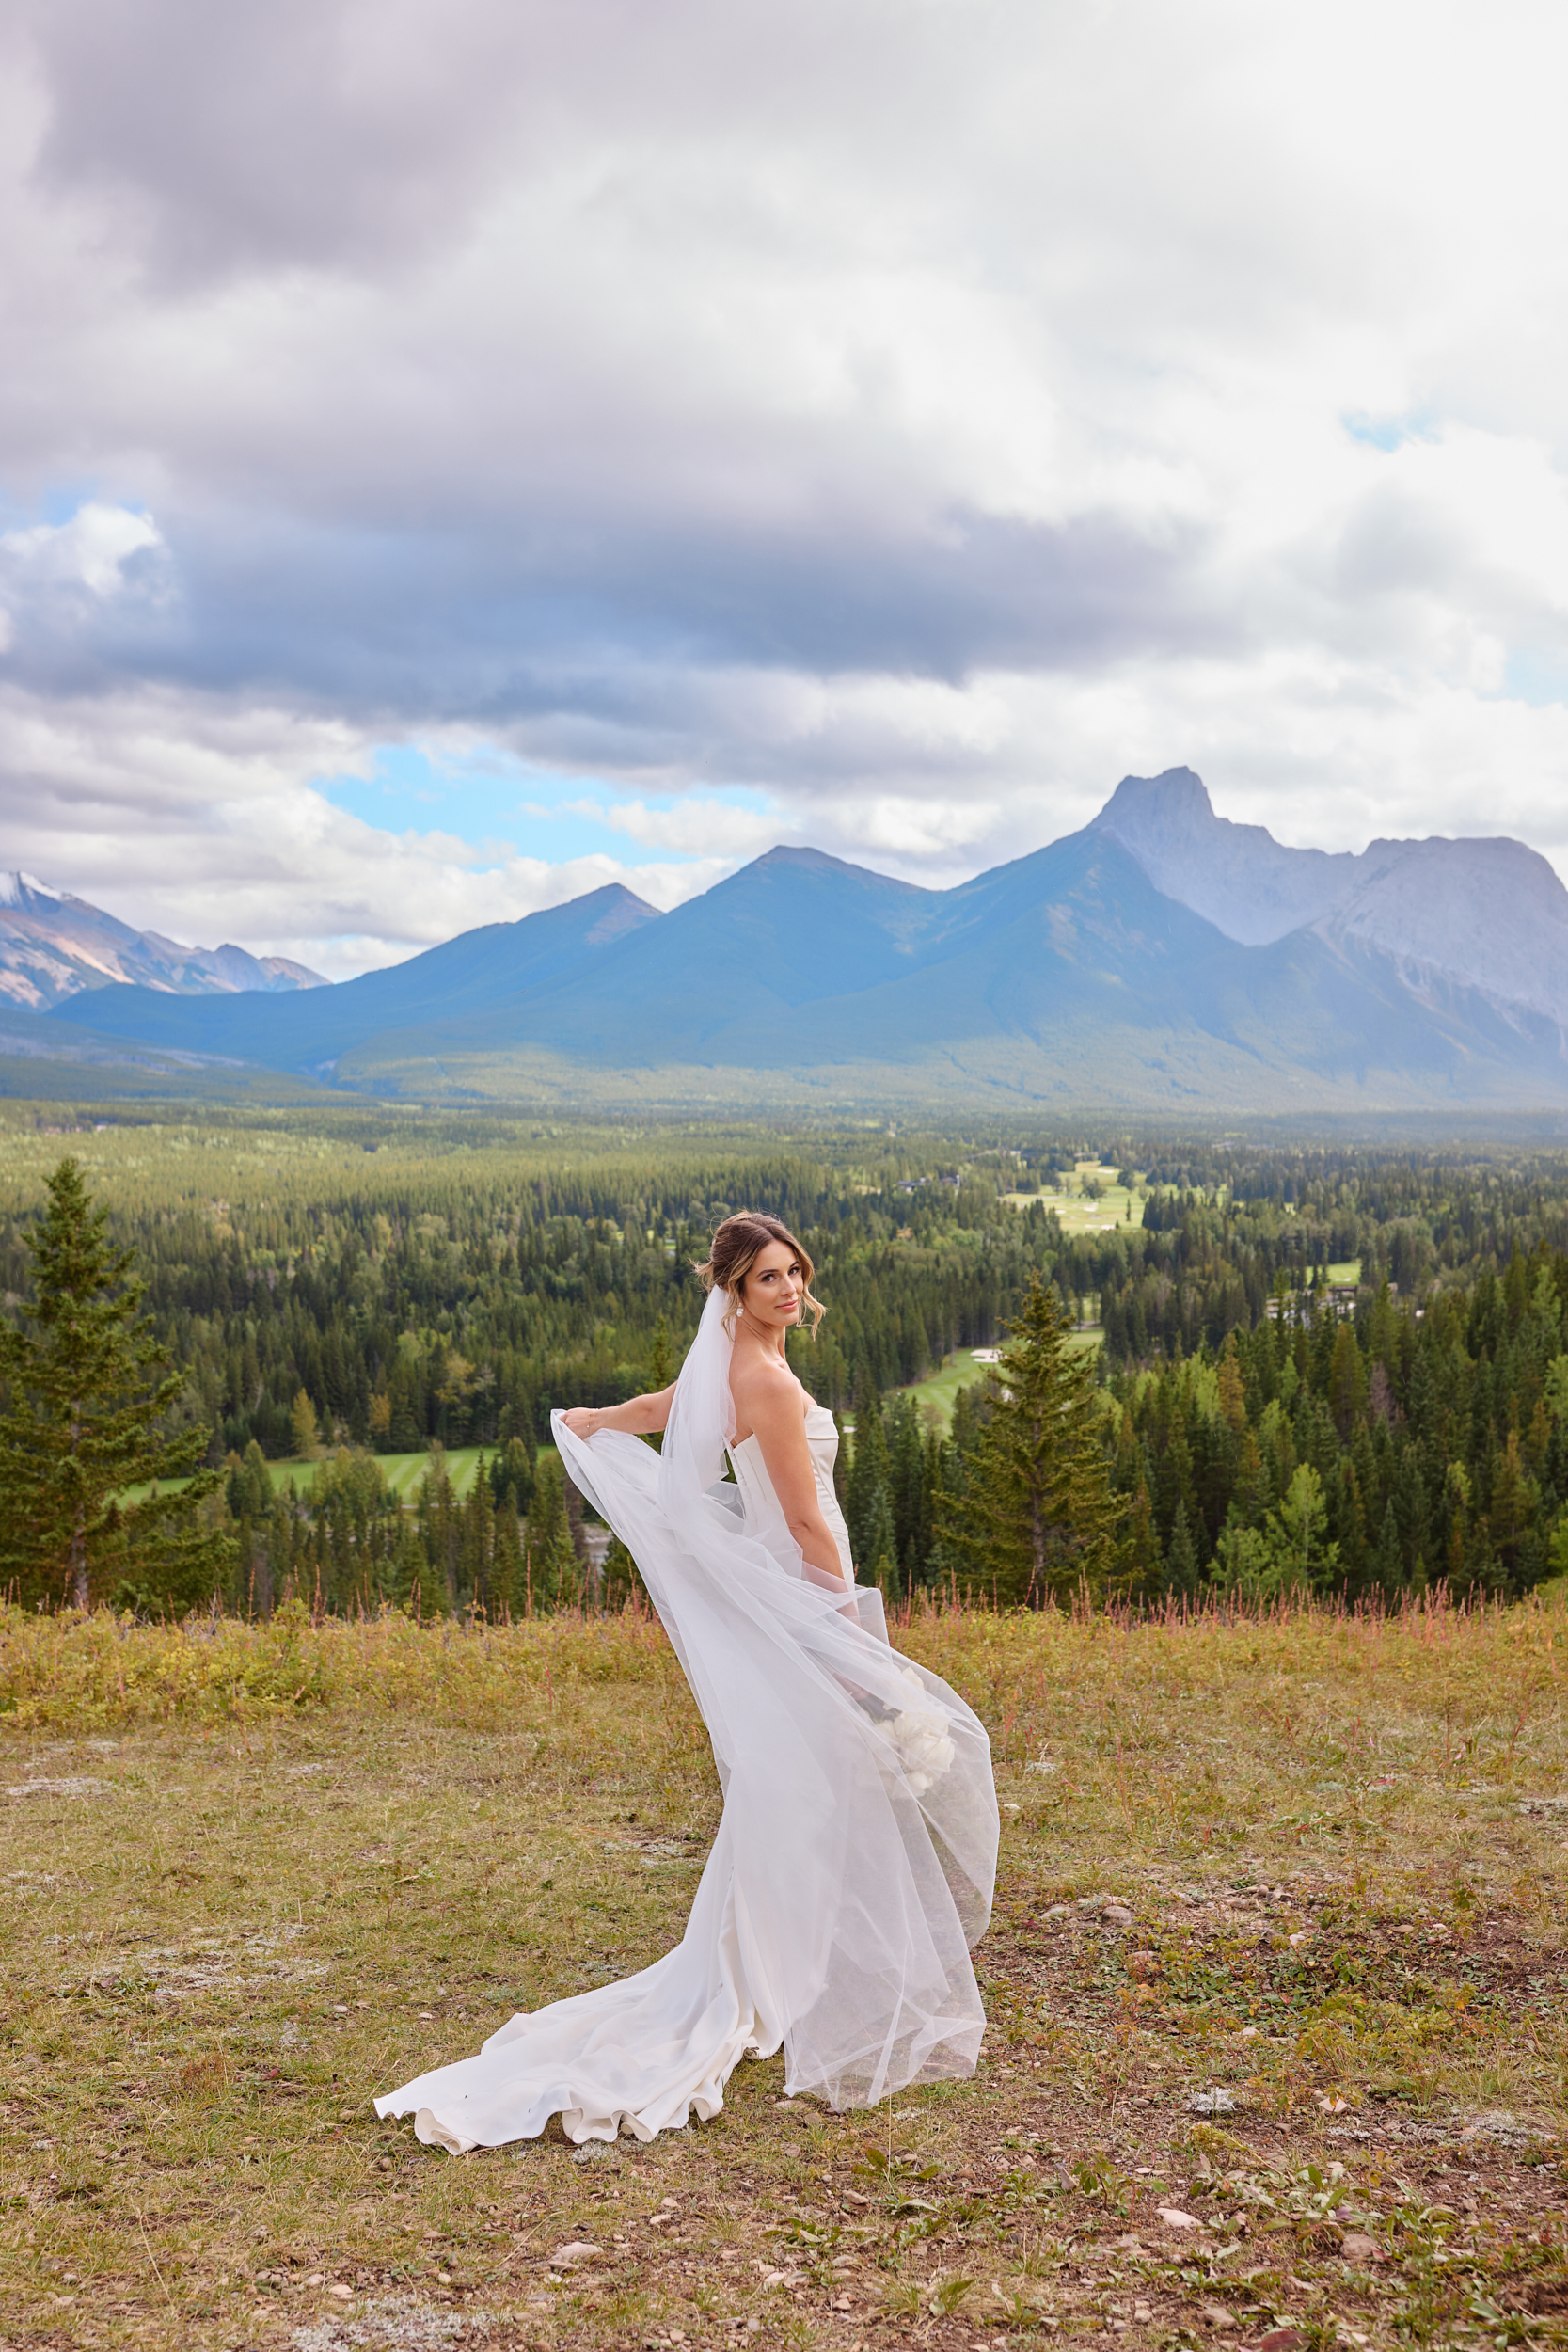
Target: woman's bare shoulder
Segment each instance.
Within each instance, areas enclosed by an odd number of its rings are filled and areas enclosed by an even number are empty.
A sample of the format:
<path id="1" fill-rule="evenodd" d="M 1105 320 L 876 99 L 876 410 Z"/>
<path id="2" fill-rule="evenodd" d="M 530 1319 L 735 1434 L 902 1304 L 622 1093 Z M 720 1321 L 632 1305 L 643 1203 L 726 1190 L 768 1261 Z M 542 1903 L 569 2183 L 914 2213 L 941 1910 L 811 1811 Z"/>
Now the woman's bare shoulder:
<path id="1" fill-rule="evenodd" d="M 752 1358 L 735 1362 L 731 1375 L 731 1390 L 737 1421 L 749 1435 L 760 1426 L 772 1428 L 788 1423 L 792 1417 L 803 1418 L 807 1392 L 785 1363 L 768 1364 L 765 1359 Z"/>

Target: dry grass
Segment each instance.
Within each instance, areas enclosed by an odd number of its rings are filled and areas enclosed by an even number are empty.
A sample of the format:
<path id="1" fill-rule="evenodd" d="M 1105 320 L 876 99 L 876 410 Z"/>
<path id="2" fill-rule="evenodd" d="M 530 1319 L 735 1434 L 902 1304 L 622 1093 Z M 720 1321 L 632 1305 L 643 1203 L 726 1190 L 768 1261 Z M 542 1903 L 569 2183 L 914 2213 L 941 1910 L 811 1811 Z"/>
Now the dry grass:
<path id="1" fill-rule="evenodd" d="M 1183 2336 L 1255 2345 L 1288 2326 L 1303 2345 L 1559 2342 L 1568 2335 L 1565 1886 L 1568 1617 L 1535 1610 L 1465 1618 L 1441 1611 L 1387 1626 L 1307 1614 L 1260 1625 L 1148 1628 L 950 1614 L 919 1620 L 903 1638 L 969 1694 L 991 1725 L 1006 1821 L 996 1922 L 979 1955 L 992 2026 L 978 2081 L 910 2097 L 870 2118 L 779 2107 L 779 2063 L 742 2067 L 714 2124 L 578 2160 L 559 2138 L 453 2162 L 373 2119 L 371 2095 L 476 2043 L 508 2014 L 641 1963 L 676 1935 L 714 1824 L 717 1799 L 701 1728 L 666 1645 L 645 1621 L 541 1624 L 477 1637 L 400 1625 L 129 1631 L 109 1621 L 0 1620 L 0 1775 L 6 2052 L 0 2086 L 0 2340 L 10 2345 L 374 2346 L 1068 2342 L 1110 2330 L 1136 2347 Z M 572 2240 L 601 2250 L 551 2265 Z"/>

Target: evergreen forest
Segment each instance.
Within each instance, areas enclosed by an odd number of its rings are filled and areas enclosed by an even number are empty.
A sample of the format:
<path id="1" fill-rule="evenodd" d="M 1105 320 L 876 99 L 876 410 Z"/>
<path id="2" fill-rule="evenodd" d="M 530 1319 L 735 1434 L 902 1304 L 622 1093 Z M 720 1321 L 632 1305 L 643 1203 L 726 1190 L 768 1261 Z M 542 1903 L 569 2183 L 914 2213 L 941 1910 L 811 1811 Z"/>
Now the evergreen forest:
<path id="1" fill-rule="evenodd" d="M 1429 1585 L 1515 1596 L 1568 1569 L 1568 1153 L 1530 1142 L 1348 1142 L 1007 1128 L 900 1129 L 880 1120 L 790 1131 L 678 1120 L 662 1126 L 324 1106 L 309 1112 L 73 1112 L 0 1104 L 0 1282 L 13 1321 L 25 1313 L 33 1231 L 52 1169 L 70 1154 L 135 1266 L 148 1329 L 183 1376 L 166 1434 L 196 1434 L 218 1486 L 204 1508 L 224 1555 L 221 1601 L 262 1611 L 292 1590 L 331 1608 L 522 1611 L 626 1596 L 636 1572 L 613 1546 L 607 1560 L 546 1444 L 551 1407 L 615 1402 L 675 1370 L 703 1302 L 693 1271 L 720 1217 L 745 1205 L 784 1216 L 813 1257 L 827 1317 L 817 1343 L 791 1343 L 799 1375 L 847 1428 L 841 1486 L 858 1563 L 898 1601 L 934 1584 L 1001 1601 L 1062 1599 L 1080 1587 L 1145 1606 L 1225 1592 L 1254 1601 L 1297 1588 L 1388 1601 Z M 976 1548 L 980 1487 L 1007 1453 L 994 1423 L 1015 1407 L 1006 1365 L 984 1367 L 939 1410 L 920 1385 L 955 1351 L 999 1346 L 1035 1287 L 1034 1340 L 1056 1365 L 1077 1467 L 1053 1505 L 1094 1538 L 1055 1544 L 1043 1583 Z M 154 1610 L 206 1599 L 142 1562 L 93 1596 Z M 430 1464 L 411 1502 L 391 1490 L 377 1457 L 418 1453 Z M 309 1491 L 289 1492 L 271 1465 L 315 1456 Z M 478 1445 L 483 1470 L 460 1495 L 447 1456 Z M 1083 1215 L 1101 1188 L 1098 1169 L 1119 1210 Z M 14 1588 L 27 1604 L 66 1596 Z"/>

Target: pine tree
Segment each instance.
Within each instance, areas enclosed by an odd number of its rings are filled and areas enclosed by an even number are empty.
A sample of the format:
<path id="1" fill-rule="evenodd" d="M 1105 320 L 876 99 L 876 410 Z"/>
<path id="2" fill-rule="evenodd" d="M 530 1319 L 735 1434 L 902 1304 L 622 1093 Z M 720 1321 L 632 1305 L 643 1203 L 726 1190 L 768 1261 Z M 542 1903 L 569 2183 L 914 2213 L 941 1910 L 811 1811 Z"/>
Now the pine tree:
<path id="1" fill-rule="evenodd" d="M 1131 1598 L 1142 1598 L 1154 1592 L 1160 1581 L 1160 1549 L 1147 1484 L 1140 1474 L 1122 1540 L 1118 1569 L 1120 1589 Z"/>
<path id="2" fill-rule="evenodd" d="M 527 1589 L 533 1610 L 546 1610 L 575 1603 L 578 1590 L 578 1559 L 571 1538 L 562 1467 L 558 1458 L 548 1454 L 539 1463 L 527 1533 Z"/>
<path id="3" fill-rule="evenodd" d="M 1176 1596 L 1191 1596 L 1196 1593 L 1199 1581 L 1197 1554 L 1184 1502 L 1178 1501 L 1165 1559 L 1164 1585 L 1167 1592 Z"/>
<path id="4" fill-rule="evenodd" d="M 888 1599 L 901 1598 L 903 1588 L 896 1559 L 896 1543 L 893 1515 L 886 1484 L 875 1487 L 869 1517 L 863 1521 L 859 1550 L 852 1546 L 852 1556 L 861 1571 L 861 1581 L 877 1585 Z"/>
<path id="5" fill-rule="evenodd" d="M 943 1535 L 964 1580 L 975 1592 L 1035 1607 L 1069 1594 L 1082 1581 L 1101 1587 L 1112 1565 L 1117 1511 L 1110 1493 L 1092 1366 L 1069 1346 L 1068 1321 L 1056 1294 L 1044 1286 L 1035 1273 L 999 1363 L 989 1413 L 966 1464 L 966 1490 L 945 1502 Z"/>
<path id="6" fill-rule="evenodd" d="M 448 1470 L 445 1446 L 434 1439 L 430 1447 L 431 1467 L 420 1482 L 416 1498 L 416 1515 L 430 1572 L 422 1586 L 422 1605 L 426 1611 L 454 1613 L 458 1604 L 458 1572 L 462 1533 L 461 1513 Z"/>
<path id="7" fill-rule="evenodd" d="M 533 1449 L 514 1436 L 491 1461 L 488 1475 L 498 1511 L 507 1507 L 515 1515 L 526 1514 L 532 1497 L 535 1472 Z"/>
<path id="8" fill-rule="evenodd" d="M 496 1509 L 494 1519 L 495 1535 L 491 1585 L 490 1613 L 493 1618 L 506 1620 L 517 1605 L 525 1586 L 520 1527 L 516 1512 L 508 1501 Z"/>
<path id="9" fill-rule="evenodd" d="M 871 1391 L 857 1410 L 853 1455 L 847 1482 L 844 1509 L 853 1561 L 869 1573 L 880 1550 L 896 1552 L 890 1492 L 890 1464 L 886 1434 L 880 1406 Z"/>
<path id="10" fill-rule="evenodd" d="M 670 1385 L 675 1375 L 667 1316 L 662 1312 L 657 1319 L 650 1347 L 646 1375 L 646 1386 L 651 1392 L 658 1392 Z"/>
<path id="11" fill-rule="evenodd" d="M 492 1493 L 482 1453 L 467 1503 L 463 1506 L 459 1580 L 461 1596 L 478 1613 L 489 1618 L 498 1615 L 492 1583 L 496 1544 L 496 1517 Z"/>
<path id="12" fill-rule="evenodd" d="M 925 1575 L 929 1548 L 927 1470 L 925 1447 L 915 1407 L 908 1398 L 898 1399 L 892 1413 L 889 1486 L 901 1592 L 910 1594 Z"/>
<path id="13" fill-rule="evenodd" d="M 0 1323 L 0 1372 L 8 1390 L 0 1424 L 0 1581 L 18 1580 L 24 1601 L 58 1601 L 85 1608 L 117 1580 L 137 1597 L 194 1606 L 227 1571 L 233 1544 L 206 1526 L 200 1506 L 221 1481 L 219 1470 L 196 1470 L 209 1443 L 209 1429 L 196 1424 L 166 1437 L 158 1428 L 182 1393 L 186 1379 L 138 1313 L 146 1285 L 134 1272 L 134 1251 L 113 1247 L 105 1236 L 106 1210 L 93 1207 L 77 1162 L 67 1156 L 47 1181 L 48 1207 L 26 1239 L 35 1291 L 26 1328 Z M 120 1501 L 127 1489 L 150 1486 L 154 1491 L 134 1504 Z M 176 1478 L 189 1478 L 182 1490 L 158 1491 Z"/>

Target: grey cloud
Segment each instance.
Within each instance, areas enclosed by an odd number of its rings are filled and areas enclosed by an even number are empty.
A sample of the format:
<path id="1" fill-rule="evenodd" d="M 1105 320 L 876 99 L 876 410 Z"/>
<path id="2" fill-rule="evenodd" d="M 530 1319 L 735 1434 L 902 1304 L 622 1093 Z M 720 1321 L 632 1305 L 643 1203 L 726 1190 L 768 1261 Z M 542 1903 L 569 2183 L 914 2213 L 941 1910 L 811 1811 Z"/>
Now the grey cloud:
<path id="1" fill-rule="evenodd" d="M 1165 659 L 1235 634 L 1208 610 L 1196 580 L 1197 534 L 1153 544 L 1115 515 L 1086 516 L 1054 528 L 970 515 L 918 532 L 876 520 L 839 540 L 826 517 L 816 532 L 725 533 L 702 518 L 641 534 L 606 516 L 582 518 L 575 533 L 449 535 L 310 530 L 277 519 L 196 517 L 169 553 L 128 558 L 123 593 L 96 598 L 75 587 L 30 602 L 8 665 L 24 683 L 78 689 L 132 673 L 220 691 L 293 692 L 318 708 L 350 707 L 410 725 L 468 719 L 498 726 L 589 696 L 589 713 L 624 724 L 646 713 L 647 678 L 657 671 L 780 668 L 826 675 L 877 671 L 958 682 L 977 669 L 1092 669 L 1134 656 Z"/>
<path id="2" fill-rule="evenodd" d="M 249 11 L 203 0 L 0 0 L 0 298 L 25 365 L 0 373 L 0 496 L 26 516 L 63 484 L 152 515 L 163 545 L 130 551 L 107 593 L 23 549 L 0 556 L 1 678 L 75 729 L 83 710 L 159 706 L 204 759 L 137 762 L 107 724 L 56 779 L 108 835 L 136 808 L 176 838 L 181 807 L 251 771 L 219 724 L 256 710 L 325 741 L 467 725 L 531 758 L 643 786 L 756 781 L 838 848 L 891 863 L 903 806 L 962 801 L 975 864 L 1087 812 L 1123 771 L 1183 760 L 1284 802 L 1316 791 L 1343 840 L 1383 788 L 1395 727 L 1406 805 L 1446 761 L 1442 815 L 1495 805 L 1493 775 L 1513 760 L 1545 805 L 1564 777 L 1557 736 L 1443 701 L 1477 634 L 1556 645 L 1560 552 L 1506 561 L 1473 525 L 1485 493 L 1368 480 L 1334 419 L 1430 404 L 1463 378 L 1471 418 L 1517 421 L 1522 343 L 1506 321 L 1476 358 L 1477 286 L 1500 255 L 1529 262 L 1537 320 L 1561 315 L 1560 239 L 1500 206 L 1512 145 L 1443 136 L 1468 122 L 1465 72 L 1426 44 L 1438 93 L 1358 139 L 1340 103 L 1404 67 L 1363 55 L 1354 92 L 1342 67 L 1361 30 L 1346 0 L 1290 23 L 1234 0 L 1173 12 L 1151 0 L 1097 11 L 1042 0 L 813 0 L 772 13 L 717 0 L 282 0 Z M 911 862 L 947 855 L 934 822 L 908 827 Z M 308 810 L 281 856 L 309 858 Z"/>
<path id="3" fill-rule="evenodd" d="M 213 7 L 204 0 L 145 0 L 106 9 L 95 0 L 10 0 L 48 90 L 48 124 L 34 167 L 44 189 L 108 200 L 107 234 L 140 253 L 157 278 L 185 287 L 254 271 L 339 269 L 377 274 L 420 259 L 463 231 L 483 196 L 563 166 L 579 168 L 593 201 L 614 204 L 619 181 L 683 134 L 711 141 L 732 128 L 799 131 L 801 105 L 816 135 L 838 122 L 869 150 L 909 116 L 932 117 L 931 55 L 951 49 L 955 27 L 870 0 L 849 10 L 809 0 L 774 18 L 711 0 L 650 10 L 637 0 L 581 0 L 569 10 L 538 0 L 275 0 L 262 10 Z M 1016 15 L 1006 0 L 986 11 L 999 24 Z"/>

